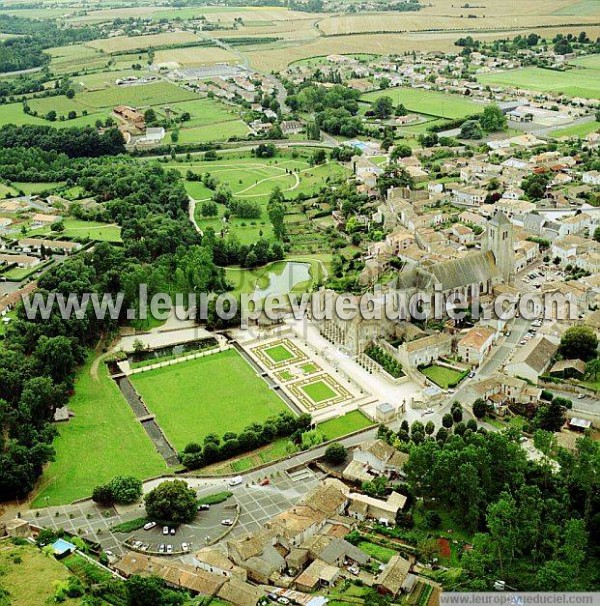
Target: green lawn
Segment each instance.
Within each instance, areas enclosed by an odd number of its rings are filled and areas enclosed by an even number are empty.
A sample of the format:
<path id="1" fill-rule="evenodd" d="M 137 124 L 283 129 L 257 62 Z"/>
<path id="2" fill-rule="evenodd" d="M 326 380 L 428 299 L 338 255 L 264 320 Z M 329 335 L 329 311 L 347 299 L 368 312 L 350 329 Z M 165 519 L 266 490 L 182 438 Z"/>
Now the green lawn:
<path id="1" fill-rule="evenodd" d="M 421 372 L 437 385 L 443 389 L 447 389 L 452 386 L 456 385 L 466 374 L 462 373 L 449 368 L 434 365 L 421 369 Z"/>
<path id="2" fill-rule="evenodd" d="M 596 132 L 600 130 L 600 122 L 593 121 L 588 123 L 576 125 L 556 130 L 550 133 L 551 137 L 559 138 L 564 137 L 584 137 L 591 133 Z"/>
<path id="3" fill-rule="evenodd" d="M 123 397 L 116 384 L 108 376 L 105 366 L 101 362 L 98 372 L 98 381 L 90 376 L 91 358 L 80 371 L 75 384 L 75 394 L 69 402 L 69 407 L 76 415 L 68 422 L 58 426 L 60 436 L 55 439 L 56 460 L 49 465 L 41 480 L 40 489 L 33 503 L 37 508 L 46 505 L 46 496 L 48 505 L 64 504 L 90 495 L 94 487 L 108 481 L 116 475 L 133 475 L 141 479 L 167 472 L 166 465 Z"/>
<path id="4" fill-rule="evenodd" d="M 136 375 L 130 379 L 144 400 L 150 411 L 156 414 L 157 421 L 177 449 L 182 449 L 190 442 L 201 442 L 206 435 L 213 432 L 220 436 L 227 431 L 239 432 L 252 422 L 263 422 L 269 417 L 288 409 L 280 398 L 271 391 L 267 385 L 235 350 L 228 351 Z"/>
<path id="5" fill-rule="evenodd" d="M 463 118 L 470 115 L 482 113 L 484 105 L 476 103 L 458 95 L 446 94 L 439 92 L 422 89 L 398 87 L 368 93 L 362 96 L 361 100 L 371 102 L 382 96 L 389 96 L 395 105 L 403 103 L 407 109 L 414 112 L 443 118 L 454 119 Z"/>
<path id="6" fill-rule="evenodd" d="M 52 234 L 58 237 L 62 237 L 88 239 L 96 241 L 115 242 L 121 242 L 121 228 L 115 224 L 110 224 L 91 221 L 86 221 L 70 218 L 64 220 L 65 231 L 60 233 L 52 232 L 50 226 L 47 226 L 29 231 L 27 236 L 35 236 Z"/>
<path id="7" fill-rule="evenodd" d="M 301 388 L 313 402 L 318 403 L 338 396 L 337 392 L 323 381 L 317 381 L 306 385 Z"/>
<path id="8" fill-rule="evenodd" d="M 293 358 L 296 356 L 291 352 L 283 345 L 278 345 L 264 350 L 264 353 L 270 357 L 276 363 L 285 361 Z"/>
<path id="9" fill-rule="evenodd" d="M 185 128 L 180 131 L 178 143 L 183 145 L 187 144 L 202 143 L 216 141 L 223 141 L 233 137 L 237 137 L 244 138 L 251 132 L 246 123 L 239 119 L 233 120 L 189 128 Z"/>
<path id="10" fill-rule="evenodd" d="M 374 424 L 361 412 L 357 410 L 340 417 L 326 421 L 318 425 L 318 431 L 323 434 L 326 440 L 333 440 L 359 430 L 364 429 Z"/>
<path id="11" fill-rule="evenodd" d="M 478 76 L 478 81 L 484 84 L 507 86 L 566 95 L 572 97 L 595 98 L 600 97 L 600 69 L 575 69 L 564 72 L 534 67 L 527 67 L 514 70 L 510 70 L 496 73 L 485 74 Z"/>
<path id="12" fill-rule="evenodd" d="M 363 551 L 375 559 L 383 563 L 388 563 L 392 557 L 398 553 L 396 551 L 390 548 L 384 547 L 368 541 L 360 541 L 357 546 Z"/>
<path id="13" fill-rule="evenodd" d="M 123 104 L 135 107 L 160 106 L 167 104 L 200 99 L 197 94 L 173 84 L 166 82 L 159 82 L 143 85 L 120 87 L 115 86 L 107 89 L 83 93 L 75 97 L 81 104 L 95 108 L 112 108 L 117 105 Z"/>

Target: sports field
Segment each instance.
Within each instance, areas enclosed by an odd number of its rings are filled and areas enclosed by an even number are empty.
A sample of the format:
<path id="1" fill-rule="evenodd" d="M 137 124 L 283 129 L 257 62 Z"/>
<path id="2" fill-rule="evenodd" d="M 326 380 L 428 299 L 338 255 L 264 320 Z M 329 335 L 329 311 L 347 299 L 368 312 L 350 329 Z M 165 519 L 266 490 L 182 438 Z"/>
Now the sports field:
<path id="1" fill-rule="evenodd" d="M 167 472 L 166 465 L 115 384 L 110 378 L 103 364 L 99 365 L 97 381 L 90 375 L 91 359 L 80 371 L 75 384 L 75 395 L 69 400 L 69 407 L 76 415 L 68 422 L 58 426 L 60 436 L 53 442 L 56 453 L 55 461 L 49 464 L 40 481 L 40 489 L 32 504 L 37 507 L 70 503 L 76 499 L 89 496 L 95 486 L 106 482 L 116 475 L 133 475 L 141 479 Z M 93 436 L 93 448 L 90 447 L 90 436 Z"/>
<path id="2" fill-rule="evenodd" d="M 395 106 L 402 102 L 408 110 L 417 113 L 451 119 L 463 118 L 472 115 L 481 113 L 484 108 L 484 104 L 476 103 L 458 95 L 450 95 L 435 91 L 421 89 L 398 87 L 368 93 L 362 96 L 361 100 L 371 102 L 382 96 L 390 96 Z"/>
<path id="3" fill-rule="evenodd" d="M 524 89 L 553 93 L 558 95 L 562 94 L 572 97 L 595 98 L 600 97 L 600 69 L 587 68 L 583 69 L 573 69 L 564 72 L 534 67 L 525 68 L 488 74 L 479 75 L 477 80 L 483 84 L 497 85 L 509 87 L 518 87 Z"/>
<path id="4" fill-rule="evenodd" d="M 267 385 L 234 349 L 194 360 L 132 376 L 131 381 L 151 412 L 155 414 L 157 421 L 176 449 L 183 449 L 189 442 L 201 442 L 208 433 L 215 433 L 220 436 L 226 431 L 239 432 L 253 422 L 264 422 L 267 418 L 287 409 L 284 403 Z M 223 419 L 228 420 L 225 428 Z"/>

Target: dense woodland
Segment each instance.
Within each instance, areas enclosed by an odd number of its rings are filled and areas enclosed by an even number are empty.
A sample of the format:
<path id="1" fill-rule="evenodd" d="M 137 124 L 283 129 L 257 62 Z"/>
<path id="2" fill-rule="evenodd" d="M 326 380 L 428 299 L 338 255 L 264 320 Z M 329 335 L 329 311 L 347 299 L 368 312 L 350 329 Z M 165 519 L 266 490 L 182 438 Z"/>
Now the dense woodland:
<path id="1" fill-rule="evenodd" d="M 139 284 L 148 284 L 150 295 L 175 289 L 185 292 L 222 292 L 226 287 L 222 271 L 213 264 L 211 249 L 202 245 L 188 218 L 188 200 L 179 172 L 165 169 L 158 164 L 141 163 L 120 155 L 107 161 L 78 157 L 71 179 L 101 204 L 106 218 L 122 226 L 123 246 L 100 243 L 90 252 L 79 254 L 49 271 L 39 281 L 39 292 L 86 293 L 125 293 L 124 308 L 138 306 Z M 43 465 L 53 457 L 52 442 L 56 431 L 50 423 L 55 409 L 65 404 L 72 391 L 76 369 L 86 358 L 87 349 L 95 346 L 101 337 L 109 335 L 116 330 L 118 322 L 109 319 L 97 320 L 89 309 L 82 319 L 62 320 L 56 307 L 49 320 L 27 320 L 21 307 L 17 319 L 10 324 L 0 354 L 0 423 L 4 429 L 0 442 L 0 499 L 5 500 L 28 495 L 41 473 Z M 9 132 L 12 145 L 2 153 L 28 159 L 50 157 L 56 162 L 65 162 L 66 156 L 34 148 L 39 131 L 25 128 L 2 130 L 5 142 Z M 49 141 L 62 141 L 75 150 L 85 132 L 70 131 L 75 141 L 68 142 L 69 132 L 43 129 Z"/>
<path id="2" fill-rule="evenodd" d="M 0 42 L 0 72 L 10 72 L 35 68 L 48 64 L 51 57 L 42 51 L 48 48 L 92 40 L 103 36 L 101 31 L 93 26 L 61 28 L 52 22 L 22 18 L 17 16 L 5 15 L 0 15 L 0 31 L 7 34 L 13 34 L 20 37 L 9 38 Z"/>
<path id="3" fill-rule="evenodd" d="M 397 434 L 384 427 L 380 427 L 380 436 L 411 455 L 405 467 L 407 484 L 404 490 L 410 497 L 423 499 L 425 508 L 450 513 L 472 538 L 473 549 L 464 552 L 461 558 L 462 574 L 457 578 L 447 578 L 441 570 L 438 577 L 449 590 L 488 591 L 496 579 L 503 579 L 511 588 L 546 591 L 587 591 L 600 586 L 600 444 L 589 437 L 581 437 L 574 452 L 556 446 L 552 433 L 542 431 L 537 445 L 552 455 L 561 467 L 556 472 L 549 461 L 531 462 L 519 443 L 520 431 L 508 430 L 502 433 L 478 430 L 471 420 L 467 425 L 459 421 L 452 430 L 442 426 L 437 432 L 417 421 L 409 430 L 407 422 Z M 407 529 L 412 527 L 412 514 L 406 513 L 398 522 Z"/>

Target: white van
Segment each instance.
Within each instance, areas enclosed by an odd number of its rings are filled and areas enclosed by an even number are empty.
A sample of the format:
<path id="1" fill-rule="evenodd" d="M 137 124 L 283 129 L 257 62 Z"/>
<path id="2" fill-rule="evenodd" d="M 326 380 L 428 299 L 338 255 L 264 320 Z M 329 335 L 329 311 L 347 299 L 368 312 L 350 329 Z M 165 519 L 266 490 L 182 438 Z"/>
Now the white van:
<path id="1" fill-rule="evenodd" d="M 238 477 L 233 478 L 230 480 L 229 481 L 229 486 L 232 487 L 237 486 L 243 484 L 243 478 L 240 476 L 236 476 Z"/>

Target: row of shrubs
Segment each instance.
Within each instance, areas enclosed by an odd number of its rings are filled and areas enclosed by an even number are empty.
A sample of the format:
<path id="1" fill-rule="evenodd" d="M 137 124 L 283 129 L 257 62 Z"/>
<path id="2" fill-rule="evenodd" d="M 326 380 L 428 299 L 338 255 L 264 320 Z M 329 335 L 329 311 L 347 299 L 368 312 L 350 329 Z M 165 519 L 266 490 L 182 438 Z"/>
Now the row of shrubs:
<path id="1" fill-rule="evenodd" d="M 190 443 L 178 455 L 180 462 L 189 470 L 197 469 L 210 464 L 229 459 L 235 456 L 249 452 L 273 442 L 279 438 L 288 437 L 293 441 L 300 443 L 302 439 L 302 434 L 312 426 L 312 417 L 308 414 L 303 414 L 297 417 L 287 412 L 283 412 L 266 420 L 263 424 L 255 423 L 248 426 L 238 434 L 231 432 L 226 432 L 220 437 L 213 433 L 206 436 L 202 444 L 198 443 Z"/>
<path id="2" fill-rule="evenodd" d="M 365 354 L 380 365 L 386 372 L 394 378 L 399 378 L 404 376 L 401 363 L 399 362 L 386 352 L 379 346 L 372 345 L 365 349 Z"/>

